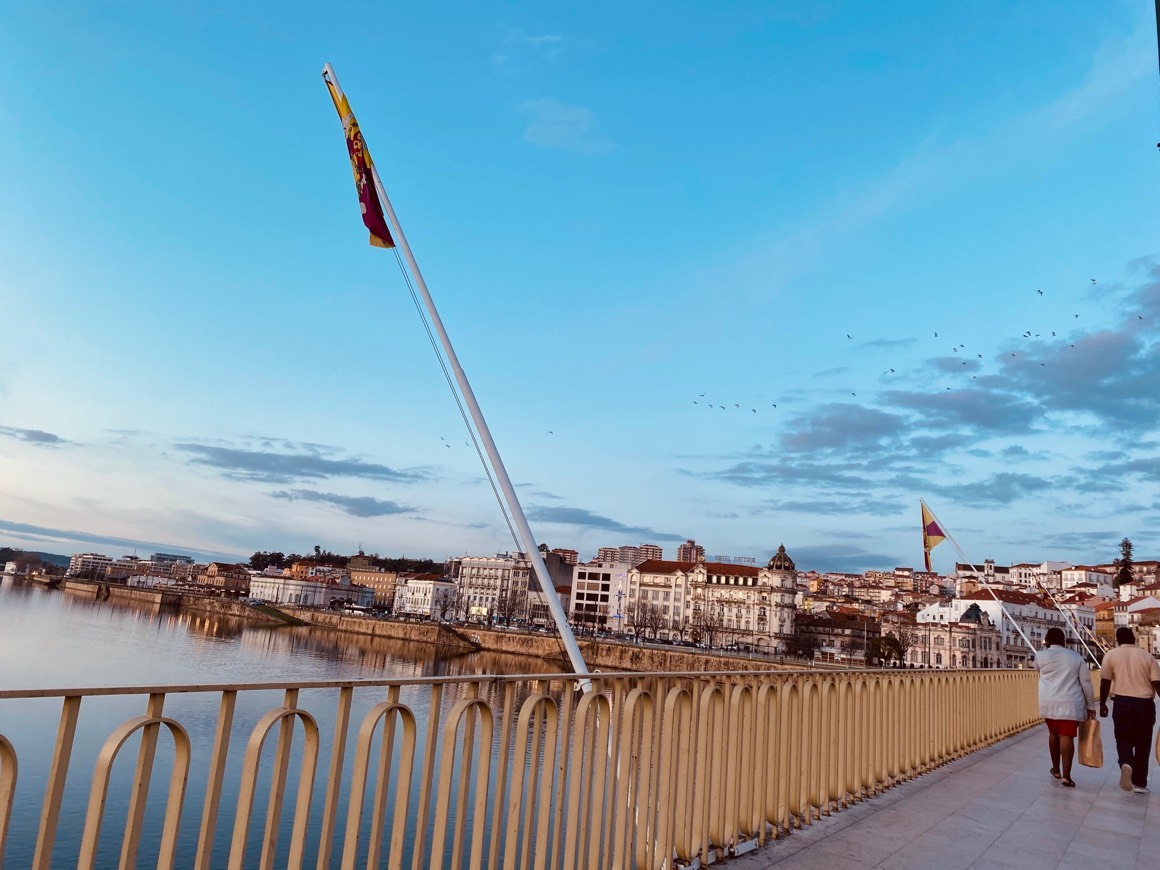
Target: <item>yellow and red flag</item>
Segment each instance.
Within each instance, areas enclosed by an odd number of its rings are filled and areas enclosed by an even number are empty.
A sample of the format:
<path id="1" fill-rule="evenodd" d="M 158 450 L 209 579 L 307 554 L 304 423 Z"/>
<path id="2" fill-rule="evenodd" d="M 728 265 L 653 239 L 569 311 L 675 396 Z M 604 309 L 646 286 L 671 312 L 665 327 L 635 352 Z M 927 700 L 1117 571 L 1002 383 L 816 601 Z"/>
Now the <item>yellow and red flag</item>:
<path id="1" fill-rule="evenodd" d="M 346 98 L 328 77 L 323 76 L 343 125 L 345 137 L 364 224 L 370 232 L 370 244 L 382 248 L 393 248 L 395 244 L 373 181 L 372 170 L 373 163 L 360 129 Z"/>
<path id="2" fill-rule="evenodd" d="M 946 535 L 925 504 L 921 502 L 923 541 L 926 571 L 930 573 L 931 569 L 930 553 L 933 548 L 945 540 Z"/>

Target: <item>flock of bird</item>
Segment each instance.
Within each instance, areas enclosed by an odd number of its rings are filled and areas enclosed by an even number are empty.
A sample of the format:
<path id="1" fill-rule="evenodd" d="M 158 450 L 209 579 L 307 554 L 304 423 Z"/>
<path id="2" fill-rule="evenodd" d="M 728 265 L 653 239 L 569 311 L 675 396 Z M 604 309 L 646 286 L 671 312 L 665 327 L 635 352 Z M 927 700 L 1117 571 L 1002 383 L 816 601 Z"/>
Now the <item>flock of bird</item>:
<path id="1" fill-rule="evenodd" d="M 706 407 L 711 408 L 718 408 L 721 410 L 727 410 L 727 404 L 716 405 L 706 402 Z M 694 405 L 699 405 L 701 404 L 700 400 L 706 398 L 706 393 L 699 394 L 699 399 L 692 400 Z M 743 409 L 742 403 L 733 403 L 733 408 L 739 410 Z M 756 414 L 759 411 L 755 408 L 748 408 L 752 413 Z M 776 409 L 778 405 L 775 403 L 770 406 Z"/>
<path id="2" fill-rule="evenodd" d="M 759 414 L 759 407 L 752 407 L 751 403 L 731 402 L 722 402 L 718 399 L 707 401 L 708 393 L 701 393 L 691 403 L 703 408 L 725 411 L 749 411 L 753 414 Z M 1027 340 L 1042 338 L 1042 333 L 1025 330 L 1020 337 Z M 960 365 L 967 366 L 974 362 L 985 359 L 982 353 L 975 353 L 975 360 L 963 359 Z M 951 347 L 953 353 L 967 350 L 967 344 L 958 344 Z M 882 372 L 882 378 L 896 374 L 896 368 L 889 367 Z M 449 450 L 452 445 L 441 435 L 440 439 Z M 845 332 L 845 337 L 849 342 L 854 340 L 853 334 Z M 1037 288 L 1036 293 L 1039 297 L 1045 296 L 1045 291 Z M 769 403 L 769 409 L 778 409 L 778 403 Z M 1094 278 L 1090 278 L 1091 286 L 1096 286 L 1099 282 Z M 1056 330 L 1049 330 L 1051 337 L 1058 338 Z M 933 338 L 939 339 L 939 331 L 933 331 Z M 858 393 L 851 389 L 850 396 L 857 397 Z M 1010 357 L 1017 358 L 1017 354 L 1009 351 Z M 1048 363 L 1040 361 L 1039 366 L 1046 367 Z M 548 430 L 548 436 L 554 436 L 554 431 Z M 1080 316 L 1077 312 L 1073 316 L 1077 321 Z M 1068 348 L 1075 348 L 1076 344 L 1070 343 Z M 1138 319 L 1143 320 L 1143 315 L 1137 314 Z M 945 390 L 949 391 L 953 388 L 946 385 Z M 471 447 L 471 442 L 465 442 L 465 446 Z M 972 374 L 972 379 L 977 379 L 978 375 Z M 760 407 L 765 408 L 764 402 Z M 967 352 L 964 357 L 970 356 Z"/>
<path id="3" fill-rule="evenodd" d="M 723 403 L 715 399 L 711 402 L 706 401 L 707 393 L 702 393 L 692 400 L 692 404 L 710 409 L 729 410 L 748 410 L 754 414 L 758 414 L 758 408 L 750 407 L 748 403 L 735 402 L 731 404 L 727 402 Z M 1031 340 L 1043 337 L 1042 333 L 1026 330 L 1021 334 L 1021 338 Z M 960 365 L 967 366 L 984 358 L 982 353 L 975 353 L 975 360 L 963 359 Z M 968 349 L 966 344 L 952 345 L 951 352 L 957 354 Z M 884 378 L 896 374 L 896 368 L 889 367 L 881 373 Z M 853 334 L 845 332 L 845 337 L 849 342 L 854 340 Z M 1037 288 L 1036 293 L 1039 297 L 1045 296 L 1045 291 Z M 1095 278 L 1090 278 L 1091 287 L 1099 284 Z M 1053 338 L 1059 337 L 1055 330 L 1048 330 Z M 1019 358 L 1015 352 L 1009 352 L 1010 358 Z M 933 335 L 935 339 L 939 339 L 939 332 L 934 330 Z M 851 389 L 850 396 L 857 397 L 858 393 Z M 1047 367 L 1047 363 L 1040 361 L 1039 367 Z M 776 409 L 778 404 L 772 403 L 769 408 Z M 1069 350 L 1077 346 L 1073 343 L 1069 343 Z M 1137 314 L 1138 320 L 1144 320 L 1143 315 Z M 1073 317 L 1077 321 L 1080 316 L 1077 312 Z M 972 374 L 971 378 L 977 380 L 978 375 Z M 949 391 L 953 388 L 946 385 L 945 390 Z M 970 356 L 966 352 L 963 357 Z"/>

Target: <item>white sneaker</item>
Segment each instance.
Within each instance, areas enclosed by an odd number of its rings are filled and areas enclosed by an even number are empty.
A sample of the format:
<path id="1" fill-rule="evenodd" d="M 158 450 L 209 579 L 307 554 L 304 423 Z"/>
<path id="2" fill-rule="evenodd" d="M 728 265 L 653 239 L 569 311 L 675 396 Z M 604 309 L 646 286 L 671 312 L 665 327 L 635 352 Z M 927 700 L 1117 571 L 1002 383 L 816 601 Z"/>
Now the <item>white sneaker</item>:
<path id="1" fill-rule="evenodd" d="M 1132 787 L 1131 779 L 1132 775 L 1132 767 L 1128 764 L 1121 764 L 1120 773 L 1119 785 L 1122 790 L 1127 791 L 1131 791 Z"/>
<path id="2" fill-rule="evenodd" d="M 1137 794 L 1148 794 L 1149 790 L 1147 787 L 1133 786 L 1131 792 Z"/>

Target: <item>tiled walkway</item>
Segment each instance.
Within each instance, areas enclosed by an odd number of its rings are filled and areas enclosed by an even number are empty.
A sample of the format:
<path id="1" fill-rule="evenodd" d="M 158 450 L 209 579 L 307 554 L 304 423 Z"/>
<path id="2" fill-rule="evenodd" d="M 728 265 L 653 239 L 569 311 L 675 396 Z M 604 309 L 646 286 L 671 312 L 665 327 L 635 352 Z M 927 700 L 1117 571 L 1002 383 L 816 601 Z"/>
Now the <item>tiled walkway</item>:
<path id="1" fill-rule="evenodd" d="M 1046 732 L 1043 725 L 931 772 L 861 804 L 848 808 L 759 850 L 724 863 L 728 870 L 755 870 L 759 868 L 843 870 L 847 868 L 938 868 L 1019 868 L 1025 870 L 1048 868 L 1142 868 L 1160 869 L 1160 770 L 1153 763 L 1150 773 L 1153 795 L 1139 795 L 1120 791 L 1110 718 L 1102 723 L 1105 766 L 1098 770 L 1075 765 L 1076 789 L 1066 789 L 1050 776 Z"/>

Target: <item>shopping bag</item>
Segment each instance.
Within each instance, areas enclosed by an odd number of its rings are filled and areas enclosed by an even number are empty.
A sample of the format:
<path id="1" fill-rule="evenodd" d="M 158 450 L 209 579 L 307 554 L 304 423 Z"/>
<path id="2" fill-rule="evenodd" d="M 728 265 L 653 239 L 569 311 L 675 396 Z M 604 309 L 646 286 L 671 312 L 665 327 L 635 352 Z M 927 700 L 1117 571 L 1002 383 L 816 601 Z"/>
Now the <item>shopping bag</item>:
<path id="1" fill-rule="evenodd" d="M 1103 755 L 1100 724 L 1099 720 L 1090 718 L 1083 721 L 1080 726 L 1078 758 L 1081 765 L 1086 767 L 1099 768 L 1103 767 Z"/>

